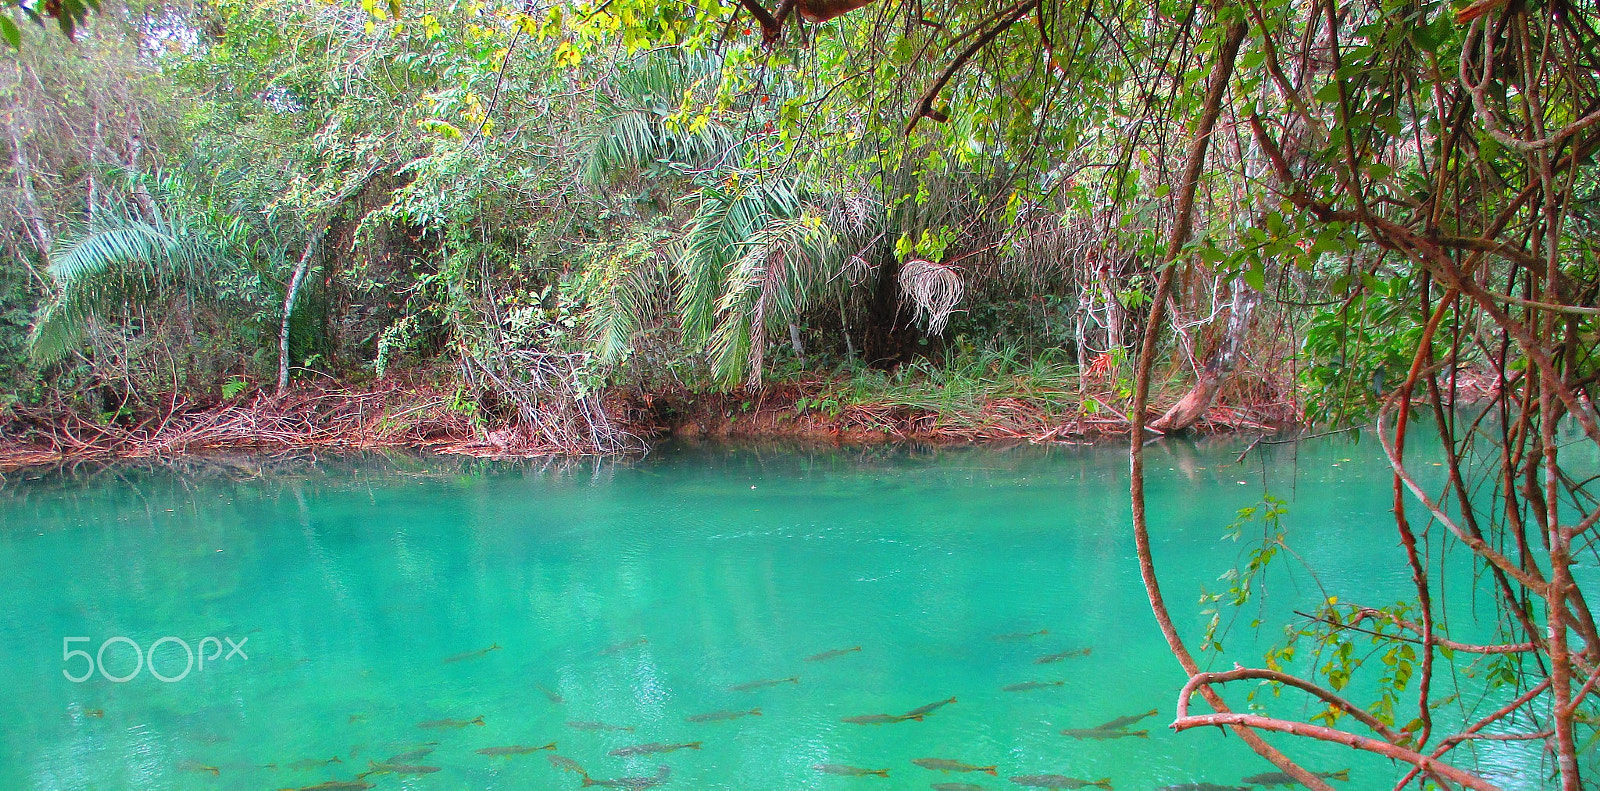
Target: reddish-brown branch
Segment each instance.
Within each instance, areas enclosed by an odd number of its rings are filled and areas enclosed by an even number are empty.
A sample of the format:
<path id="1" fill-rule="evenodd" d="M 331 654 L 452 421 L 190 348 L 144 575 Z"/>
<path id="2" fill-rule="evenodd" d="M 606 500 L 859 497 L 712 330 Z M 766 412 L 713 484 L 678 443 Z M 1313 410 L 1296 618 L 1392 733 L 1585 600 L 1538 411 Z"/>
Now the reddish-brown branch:
<path id="1" fill-rule="evenodd" d="M 1403 744 L 1407 739 L 1405 734 L 1395 731 L 1361 708 L 1333 692 L 1301 678 L 1277 671 L 1254 668 L 1239 668 L 1229 671 L 1200 673 L 1193 675 L 1179 693 L 1178 718 L 1188 717 L 1189 700 L 1201 687 L 1239 680 L 1262 680 L 1280 684 L 1301 690 L 1317 697 L 1360 722 L 1392 743 Z"/>
<path id="2" fill-rule="evenodd" d="M 1174 265 L 1192 231 L 1194 203 L 1211 136 L 1222 109 L 1222 101 L 1232 76 L 1236 55 L 1249 28 L 1237 20 L 1227 25 L 1209 77 L 1206 95 L 1189 146 L 1179 188 L 1174 219 L 1138 361 L 1135 382 L 1130 455 L 1130 489 L 1133 529 L 1141 577 L 1154 615 L 1170 650 L 1189 676 L 1202 672 L 1174 625 L 1162 593 L 1155 568 L 1148 523 L 1143 454 L 1150 385 L 1158 333 L 1165 319 L 1164 309 L 1172 287 Z M 1318 791 L 1333 791 L 1328 783 L 1305 770 L 1242 723 L 1234 723 L 1234 730 L 1249 747 L 1299 782 Z M 1207 685 L 1199 690 L 1210 706 L 1218 712 L 1230 712 L 1221 696 Z"/>
<path id="3" fill-rule="evenodd" d="M 1472 774 L 1442 762 L 1437 759 L 1388 742 L 1323 726 L 1250 714 L 1230 713 L 1217 713 L 1205 715 L 1181 716 L 1170 726 L 1178 732 L 1199 727 L 1233 725 L 1283 733 L 1335 743 L 1407 763 L 1422 770 L 1439 775 L 1447 780 L 1477 791 L 1501 791 L 1500 787 Z"/>
<path id="4" fill-rule="evenodd" d="M 1428 757 L 1436 759 L 1442 756 L 1460 744 L 1473 739 L 1484 728 L 1508 716 L 1537 697 L 1548 688 L 1551 682 L 1547 679 L 1461 732 L 1445 738 Z M 1420 769 L 1415 767 L 1396 784 L 1395 790 L 1400 791 L 1415 778 Z"/>
<path id="5" fill-rule="evenodd" d="M 1028 0 L 1009 11 L 998 23 L 980 36 L 952 60 L 918 102 L 904 132 L 908 135 L 912 133 L 922 118 L 929 118 L 941 122 L 948 120 L 947 116 L 932 105 L 955 74 L 975 55 L 1012 25 L 1033 11 L 1039 4 L 1039 0 Z"/>
<path id="6" fill-rule="evenodd" d="M 1419 745 L 1427 743 L 1432 727 L 1431 707 L 1429 703 L 1434 655 L 1433 610 L 1427 574 L 1418 553 L 1416 537 L 1406 517 L 1403 480 L 1398 472 L 1393 476 L 1393 512 L 1417 593 L 1422 622 L 1420 632 L 1423 643 L 1423 652 L 1419 685 L 1418 717 L 1421 724 L 1418 740 Z M 1399 393 L 1401 403 L 1393 442 L 1394 450 L 1391 458 L 1396 467 L 1402 465 L 1412 394 L 1426 361 L 1431 357 L 1432 339 L 1443 317 L 1451 306 L 1458 292 L 1450 289 L 1439 303 L 1423 331 L 1406 381 Z"/>

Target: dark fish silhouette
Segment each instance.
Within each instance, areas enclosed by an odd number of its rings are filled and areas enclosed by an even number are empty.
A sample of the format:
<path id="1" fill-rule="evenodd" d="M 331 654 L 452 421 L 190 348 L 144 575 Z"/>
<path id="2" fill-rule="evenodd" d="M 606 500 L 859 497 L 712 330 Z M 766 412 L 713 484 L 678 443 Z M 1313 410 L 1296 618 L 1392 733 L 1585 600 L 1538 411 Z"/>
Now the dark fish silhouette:
<path id="1" fill-rule="evenodd" d="M 587 772 L 574 760 L 557 754 L 553 754 L 546 757 L 553 767 L 566 771 L 573 772 L 586 776 Z"/>
<path id="2" fill-rule="evenodd" d="M 581 721 L 567 721 L 565 725 L 579 730 L 596 731 L 627 732 L 633 732 L 636 728 L 629 726 L 623 726 L 613 725 L 601 722 Z"/>
<path id="3" fill-rule="evenodd" d="M 1049 634 L 1048 629 L 1041 629 L 1034 632 L 1027 632 L 996 635 L 991 638 L 998 642 L 1018 642 Z"/>
<path id="4" fill-rule="evenodd" d="M 778 685 L 786 683 L 793 683 L 797 684 L 800 680 L 798 676 L 784 678 L 754 681 L 732 686 L 728 688 L 731 691 L 741 692 L 754 690 Z"/>
<path id="5" fill-rule="evenodd" d="M 685 722 L 696 723 L 705 723 L 725 721 L 741 718 L 747 716 L 762 716 L 759 707 L 748 711 L 720 711 L 686 717 Z"/>
<path id="6" fill-rule="evenodd" d="M 453 663 L 483 656 L 493 651 L 501 650 L 501 647 L 496 643 L 487 648 L 467 652 L 449 657 L 443 660 L 444 663 Z"/>
<path id="7" fill-rule="evenodd" d="M 920 758 L 910 761 L 915 765 L 927 769 L 944 772 L 982 772 L 992 775 L 997 775 L 997 766 L 977 766 L 954 760 L 931 758 Z"/>
<path id="8" fill-rule="evenodd" d="M 634 647 L 649 643 L 647 638 L 640 637 L 636 639 L 615 644 L 602 649 L 600 653 L 604 655 L 608 655 L 620 653 Z"/>
<path id="9" fill-rule="evenodd" d="M 426 746 L 400 753 L 390 757 L 383 762 L 387 764 L 403 764 L 422 759 L 436 750 L 431 746 Z"/>
<path id="10" fill-rule="evenodd" d="M 417 775 L 431 774 L 441 771 L 441 767 L 399 764 L 393 764 L 369 762 L 369 769 L 356 777 L 360 779 L 376 774 Z"/>
<path id="11" fill-rule="evenodd" d="M 670 752 L 684 749 L 701 749 L 701 742 L 697 741 L 683 744 L 650 743 L 621 748 L 612 751 L 608 754 L 613 756 L 624 757 Z"/>
<path id="12" fill-rule="evenodd" d="M 669 767 L 663 765 L 659 767 L 656 775 L 652 777 L 628 777 L 609 780 L 596 780 L 585 774 L 582 785 L 586 787 L 595 786 L 617 788 L 640 789 L 649 788 L 664 783 L 670 777 L 671 771 Z"/>
<path id="13" fill-rule="evenodd" d="M 876 725 L 894 723 L 904 721 L 911 718 L 899 715 L 879 714 L 867 715 L 843 718 L 841 721 L 847 723 L 865 725 Z"/>
<path id="14" fill-rule="evenodd" d="M 308 759 L 297 761 L 287 764 L 288 769 L 299 771 L 307 770 L 321 767 L 329 765 L 333 763 L 342 763 L 341 757 L 336 756 L 328 759 Z"/>
<path id="15" fill-rule="evenodd" d="M 186 760 L 179 764 L 178 769 L 185 772 L 207 773 L 216 776 L 220 776 L 220 770 L 218 767 L 206 765 L 196 761 L 190 760 Z"/>
<path id="16" fill-rule="evenodd" d="M 1286 773 L 1274 772 L 1247 777 L 1242 780 L 1245 784 L 1269 787 L 1288 786 L 1299 785 L 1300 783 Z M 1349 781 L 1349 769 L 1333 772 L 1321 772 L 1313 773 L 1317 778 L 1345 781 Z"/>
<path id="17" fill-rule="evenodd" d="M 1043 682 L 1037 682 L 1031 681 L 1011 685 L 1004 687 L 1002 691 L 1011 692 L 1015 692 L 1030 691 L 1054 687 L 1058 687 L 1064 685 L 1065 681 Z"/>
<path id="18" fill-rule="evenodd" d="M 827 651 L 807 657 L 803 660 L 809 662 L 820 662 L 846 655 L 850 653 L 862 651 L 861 645 L 845 649 L 836 649 Z"/>
<path id="19" fill-rule="evenodd" d="M 888 777 L 889 769 L 869 769 L 837 764 L 819 764 L 812 767 L 816 770 L 823 773 L 842 776 L 851 776 L 855 777 L 872 776 Z"/>
<path id="20" fill-rule="evenodd" d="M 536 685 L 539 690 L 544 694 L 551 703 L 558 705 L 562 705 L 566 703 L 566 699 L 558 693 L 542 685 Z"/>
<path id="21" fill-rule="evenodd" d="M 939 701 L 922 706 L 912 710 L 903 715 L 903 718 L 921 721 L 927 715 L 947 705 L 958 702 L 955 696 L 945 700 Z"/>
<path id="22" fill-rule="evenodd" d="M 1035 664 L 1048 664 L 1062 661 L 1066 659 L 1087 656 L 1092 652 L 1092 648 L 1085 648 L 1066 651 L 1041 657 L 1035 660 Z"/>
<path id="23" fill-rule="evenodd" d="M 523 755 L 546 750 L 552 751 L 556 750 L 556 743 L 552 742 L 542 746 L 529 746 L 519 745 L 484 748 L 474 751 L 479 754 L 492 757 L 507 757 L 517 755 Z"/>
<path id="24" fill-rule="evenodd" d="M 1112 730 L 1123 729 L 1144 719 L 1159 714 L 1158 710 L 1151 710 L 1142 714 L 1119 717 L 1097 727 L 1097 729 L 1104 730 Z"/>
<path id="25" fill-rule="evenodd" d="M 1082 740 L 1107 740 L 1130 737 L 1148 738 L 1148 730 L 1133 731 L 1121 730 L 1109 730 L 1097 728 L 1089 729 L 1068 729 L 1061 731 L 1062 735 Z"/>
<path id="26" fill-rule="evenodd" d="M 431 729 L 460 729 L 471 725 L 484 726 L 485 724 L 481 715 L 471 720 L 462 720 L 448 719 L 418 723 L 418 728 Z"/>
<path id="27" fill-rule="evenodd" d="M 1016 776 L 1009 778 L 1012 782 L 1021 786 L 1056 789 L 1075 789 L 1093 786 L 1104 789 L 1111 790 L 1112 786 L 1108 778 L 1095 781 L 1082 780 L 1054 774 Z"/>

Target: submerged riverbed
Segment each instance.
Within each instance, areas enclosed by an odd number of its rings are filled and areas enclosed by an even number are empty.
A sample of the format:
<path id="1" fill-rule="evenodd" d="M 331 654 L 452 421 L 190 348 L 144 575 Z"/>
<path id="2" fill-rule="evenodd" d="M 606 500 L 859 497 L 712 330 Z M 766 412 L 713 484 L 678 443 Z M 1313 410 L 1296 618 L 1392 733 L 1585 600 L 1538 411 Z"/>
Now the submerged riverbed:
<path id="1" fill-rule="evenodd" d="M 376 788 L 570 788 L 583 782 L 540 751 L 493 758 L 479 749 L 550 744 L 597 779 L 664 775 L 667 787 L 702 789 L 922 788 L 947 781 L 1016 789 L 1009 776 L 1060 774 L 1133 790 L 1204 781 L 1228 787 L 1272 768 L 1222 733 L 1167 731 L 1182 676 L 1155 627 L 1139 581 L 1128 524 L 1125 447 L 918 448 L 666 447 L 641 460 L 555 465 L 394 456 L 11 476 L 0 493 L 0 788 L 287 788 L 352 777 L 393 756 L 439 772 L 367 776 Z M 1279 569 L 1261 615 L 1269 625 L 1330 595 L 1377 605 L 1404 597 L 1410 585 L 1389 513 L 1388 472 L 1375 442 L 1332 438 L 1261 449 L 1239 465 L 1240 441 L 1152 445 L 1151 512 L 1165 591 L 1182 628 L 1199 635 L 1199 594 L 1239 560 L 1242 545 L 1221 539 L 1226 524 L 1268 492 L 1287 501 L 1291 546 L 1318 574 Z M 1350 789 L 1387 788 L 1399 774 L 1392 765 L 1332 745 L 1276 740 L 1315 771 L 1349 770 Z M 1506 788 L 1542 788 L 1538 753 L 1492 744 L 1479 753 Z M 1223 640 L 1230 654 L 1203 659 L 1219 669 L 1259 661 L 1277 626 L 1257 641 L 1241 622 Z M 1060 734 L 1155 709 L 1123 738 L 1082 740 Z M 859 725 L 844 718 L 899 713 L 955 697 L 923 719 Z M 1490 607 L 1458 583 L 1449 604 L 1457 623 Z M 949 775 L 911 763 L 918 758 L 954 759 L 997 771 Z M 1290 695 L 1260 701 L 1284 716 L 1307 717 L 1318 710 Z M 647 743 L 696 746 L 667 753 L 615 757 L 611 751 Z M 888 771 L 888 778 L 837 776 L 813 768 L 828 764 Z M 185 668 L 185 647 L 219 657 L 167 684 Z M 125 683 L 110 682 L 135 670 L 134 645 L 155 662 Z M 692 717 L 759 710 L 760 715 L 700 723 Z"/>

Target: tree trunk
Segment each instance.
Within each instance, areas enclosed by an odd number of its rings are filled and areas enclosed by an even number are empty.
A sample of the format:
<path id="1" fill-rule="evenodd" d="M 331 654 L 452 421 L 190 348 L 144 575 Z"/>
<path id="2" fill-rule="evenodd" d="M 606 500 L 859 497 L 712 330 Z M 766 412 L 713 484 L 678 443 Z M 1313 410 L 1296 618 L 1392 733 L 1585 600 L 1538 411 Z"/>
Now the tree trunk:
<path id="1" fill-rule="evenodd" d="M 805 352 L 799 328 L 796 323 L 790 322 L 788 326 L 791 344 L 793 350 L 802 368 L 805 366 Z"/>
<path id="2" fill-rule="evenodd" d="M 842 333 L 844 338 L 847 360 L 853 365 L 856 357 L 856 353 L 851 335 L 851 329 L 847 318 L 845 306 L 842 303 L 839 308 Z"/>
<path id="3" fill-rule="evenodd" d="M 92 228 L 96 225 L 100 200 L 99 189 L 100 161 L 99 154 L 102 147 L 103 132 L 101 120 L 96 116 L 93 126 L 93 135 L 89 144 L 88 156 L 86 210 L 88 221 Z M 98 116 L 98 103 L 93 108 Z"/>
<path id="4" fill-rule="evenodd" d="M 1157 342 L 1173 280 L 1173 266 L 1192 230 L 1194 201 L 1209 142 L 1234 68 L 1235 58 L 1249 28 L 1240 20 L 1228 24 L 1209 77 L 1206 97 L 1187 155 L 1176 207 L 1175 218 L 1147 326 L 1142 339 L 1135 382 L 1130 453 L 1130 493 L 1133 529 L 1141 577 L 1155 618 L 1166 642 L 1186 674 L 1192 678 L 1201 672 L 1172 619 L 1159 584 L 1150 537 L 1145 487 L 1144 443 L 1145 415 Z M 1237 724 L 1231 727 L 1251 749 L 1314 791 L 1333 791 L 1329 784 L 1302 768 L 1262 738 L 1254 729 Z M 1197 690 L 1214 710 L 1222 714 L 1231 711 L 1219 693 L 1208 685 Z"/>
<path id="5" fill-rule="evenodd" d="M 284 304 L 279 343 L 280 356 L 277 383 L 277 392 L 280 396 L 286 391 L 289 381 L 289 353 L 291 320 L 298 296 L 321 241 L 329 226 L 328 220 L 324 219 L 318 222 L 312 230 L 305 249 L 296 266 L 287 290 Z"/>
<path id="6" fill-rule="evenodd" d="M 142 182 L 136 180 L 133 185 L 132 194 L 136 202 L 148 220 L 158 226 L 165 226 L 164 218 L 151 194 Z M 143 142 L 136 130 L 129 136 L 127 167 L 129 174 L 136 178 L 141 175 L 139 160 L 142 152 Z"/>
<path id="7" fill-rule="evenodd" d="M 280 395 L 287 390 L 289 377 L 289 345 L 291 321 L 294 308 L 310 267 L 322 242 L 332 227 L 335 217 L 345 202 L 360 193 L 377 174 L 392 170 L 392 164 L 375 166 L 353 181 L 347 181 L 346 186 L 332 202 L 324 208 L 310 228 L 307 245 L 295 268 L 285 297 L 279 343 L 280 354 L 277 389 Z"/>
<path id="8" fill-rule="evenodd" d="M 41 259 L 47 259 L 54 243 L 54 238 L 40 206 L 33 184 L 33 169 L 27 153 L 26 143 L 18 118 L 19 106 L 13 105 L 7 114 L 7 129 L 11 143 L 13 171 L 27 216 L 26 221 L 28 230 Z"/>
<path id="9" fill-rule="evenodd" d="M 901 295 L 899 284 L 900 261 L 888 255 L 883 265 L 879 267 L 878 280 L 863 331 L 862 351 L 865 363 L 870 367 L 891 368 L 910 357 L 914 351 L 917 333 L 908 323 L 899 320 Z"/>
<path id="10" fill-rule="evenodd" d="M 1232 285 L 1233 292 L 1232 303 L 1224 334 L 1216 348 L 1200 371 L 1195 387 L 1165 414 L 1151 423 L 1151 428 L 1167 433 L 1175 433 L 1187 430 L 1200 420 L 1212 405 L 1234 369 L 1250 325 L 1250 317 L 1263 296 L 1240 278 L 1235 278 Z"/>

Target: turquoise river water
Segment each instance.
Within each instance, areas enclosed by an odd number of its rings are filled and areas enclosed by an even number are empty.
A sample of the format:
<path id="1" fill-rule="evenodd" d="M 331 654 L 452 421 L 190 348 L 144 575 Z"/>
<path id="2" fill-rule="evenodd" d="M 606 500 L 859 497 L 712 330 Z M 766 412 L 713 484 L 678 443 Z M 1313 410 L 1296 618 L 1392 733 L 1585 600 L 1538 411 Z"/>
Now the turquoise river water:
<path id="1" fill-rule="evenodd" d="M 1243 787 L 1242 777 L 1272 771 L 1230 735 L 1167 730 L 1182 676 L 1156 629 L 1138 577 L 1128 525 L 1126 448 L 1116 442 L 1102 447 L 931 448 L 665 447 L 639 460 L 562 464 L 482 461 L 407 455 L 228 461 L 9 475 L 0 497 L 0 789 L 299 788 L 354 777 L 391 757 L 438 772 L 367 775 L 373 788 L 580 788 L 583 776 L 554 765 L 549 751 L 490 757 L 478 749 L 550 744 L 597 780 L 650 776 L 682 789 L 928 788 L 937 782 L 1016 789 L 1009 777 L 1053 773 L 1135 790 L 1198 782 Z M 1200 633 L 1199 594 L 1240 559 L 1241 545 L 1221 538 L 1235 511 L 1271 493 L 1288 501 L 1290 545 L 1316 575 L 1285 566 L 1270 577 L 1261 638 L 1236 625 L 1208 664 L 1257 663 L 1291 609 L 1314 607 L 1324 594 L 1378 605 L 1405 597 L 1409 583 L 1388 510 L 1389 478 L 1375 442 L 1333 438 L 1262 449 L 1236 465 L 1240 442 L 1152 444 L 1151 510 L 1164 586 L 1182 628 Z M 1346 788 L 1389 788 L 1399 770 L 1341 747 L 1277 739 L 1313 770 L 1349 772 Z M 1475 755 L 1507 789 L 1543 787 L 1538 751 L 1490 744 Z M 1082 740 L 1061 733 L 1152 710 L 1125 738 Z M 1459 581 L 1447 602 L 1458 625 L 1490 604 Z M 896 714 L 952 698 L 923 719 L 875 725 L 844 722 L 859 715 Z M 996 773 L 946 774 L 911 763 L 926 757 L 995 767 Z M 1274 713 L 1306 718 L 1318 710 L 1291 694 L 1259 700 Z M 696 747 L 631 757 L 610 752 L 650 742 Z M 889 770 L 886 777 L 828 775 L 819 764 Z M 698 723 L 696 715 L 756 710 L 761 715 Z M 1089 650 L 1054 662 L 1039 657 Z M 189 665 L 186 650 L 211 660 Z"/>

